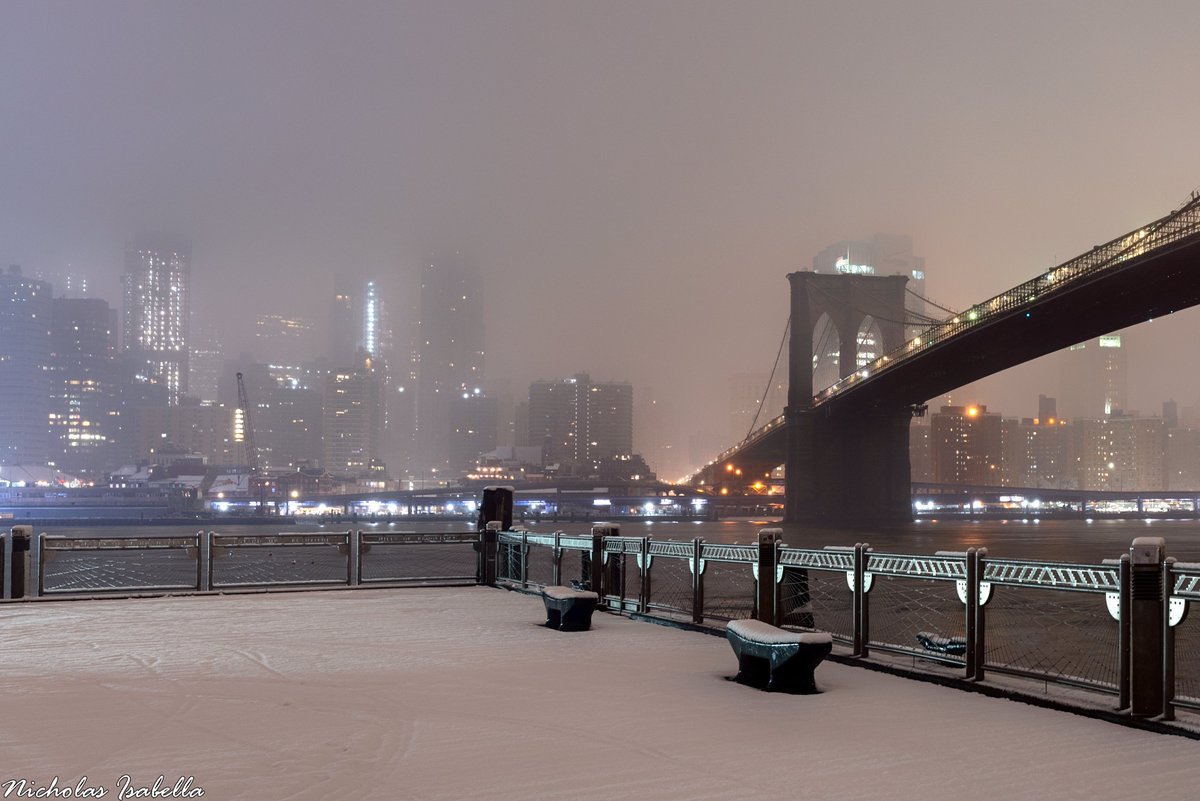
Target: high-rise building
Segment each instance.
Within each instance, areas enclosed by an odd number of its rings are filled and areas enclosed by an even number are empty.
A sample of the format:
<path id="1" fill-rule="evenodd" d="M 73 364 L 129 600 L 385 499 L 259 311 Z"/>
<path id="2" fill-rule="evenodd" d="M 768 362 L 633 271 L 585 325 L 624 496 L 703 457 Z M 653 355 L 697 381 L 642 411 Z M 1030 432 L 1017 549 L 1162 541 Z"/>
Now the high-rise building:
<path id="1" fill-rule="evenodd" d="M 295 364 L 313 358 L 315 348 L 314 325 L 309 319 L 293 315 L 261 314 L 256 316 L 254 352 L 260 360 L 276 364 Z"/>
<path id="2" fill-rule="evenodd" d="M 122 335 L 123 349 L 134 356 L 144 367 L 140 380 L 165 386 L 169 403 L 175 406 L 188 391 L 189 364 L 190 288 L 190 247 L 160 247 L 143 242 L 127 243 L 125 259 L 123 324 Z"/>
<path id="3" fill-rule="evenodd" d="M 115 374 L 116 314 L 106 301 L 96 298 L 55 298 L 51 304 L 51 352 L 47 367 L 49 375 L 49 424 L 53 462 L 66 473 L 92 478 L 99 477 L 116 455 L 113 451 L 117 430 Z"/>
<path id="4" fill-rule="evenodd" d="M 0 276 L 0 386 L 4 390 L 3 411 L 0 415 L 0 464 L 45 465 L 50 459 L 51 452 L 48 429 L 50 375 L 47 369 L 51 351 L 51 286 L 45 282 L 24 277 L 19 266 L 13 265 Z"/>
<path id="5" fill-rule="evenodd" d="M 1079 488 L 1087 490 L 1126 491 L 1153 491 L 1165 489 L 1167 485 L 1167 429 L 1161 417 L 1146 418 L 1115 414 L 1105 418 L 1076 420 L 1070 428 L 1074 430 L 1076 441 L 1074 446 L 1078 455 Z"/>
<path id="6" fill-rule="evenodd" d="M 354 477 L 364 477 L 371 474 L 379 459 L 378 451 L 382 421 L 381 407 L 382 403 L 380 382 L 377 374 L 365 367 L 351 370 L 335 370 L 327 377 L 323 407 L 324 468 L 330 473 Z"/>
<path id="7" fill-rule="evenodd" d="M 531 385 L 529 399 L 529 444 L 543 447 L 544 463 L 566 462 L 588 469 L 597 469 L 604 461 L 629 457 L 633 452 L 633 387 L 627 382 L 593 383 L 587 373 L 562 381 L 539 381 Z"/>
<path id="8" fill-rule="evenodd" d="M 444 261 L 427 264 L 422 274 L 420 293 L 420 309 L 414 348 L 417 398 L 415 408 L 415 465 L 418 470 L 448 468 L 450 460 L 450 403 L 465 392 L 473 395 L 484 386 L 484 336 L 482 296 L 478 271 L 461 263 Z"/>
<path id="9" fill-rule="evenodd" d="M 1061 386 L 1057 406 L 1060 416 L 1070 419 L 1100 419 L 1128 409 L 1128 341 L 1120 332 L 1081 342 L 1059 353 Z"/>
<path id="10" fill-rule="evenodd" d="M 933 479 L 935 483 L 992 486 L 1001 484 L 1002 444 L 1001 414 L 988 412 L 986 406 L 944 406 L 930 417 L 930 427 Z"/>
<path id="11" fill-rule="evenodd" d="M 219 386 L 222 369 L 227 355 L 224 350 L 218 331 L 214 326 L 194 326 L 191 337 L 188 395 L 202 401 L 215 402 L 219 400 Z"/>
<path id="12" fill-rule="evenodd" d="M 464 393 L 450 400 L 449 418 L 450 426 L 450 470 L 462 472 L 468 471 L 476 465 L 479 456 L 494 450 L 497 446 L 498 424 L 498 407 L 496 399 L 482 393 Z"/>

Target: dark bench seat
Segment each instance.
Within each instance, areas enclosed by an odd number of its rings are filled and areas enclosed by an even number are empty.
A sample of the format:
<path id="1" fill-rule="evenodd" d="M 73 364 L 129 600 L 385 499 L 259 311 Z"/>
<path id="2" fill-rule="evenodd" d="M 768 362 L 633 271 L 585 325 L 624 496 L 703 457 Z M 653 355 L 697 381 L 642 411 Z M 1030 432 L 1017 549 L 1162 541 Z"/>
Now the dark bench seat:
<path id="1" fill-rule="evenodd" d="M 726 629 L 727 637 L 739 661 L 737 682 L 769 691 L 805 694 L 817 692 L 814 677 L 815 667 L 832 651 L 832 635 L 825 632 L 790 632 L 757 620 L 736 620 L 728 623 Z"/>
<path id="2" fill-rule="evenodd" d="M 542 592 L 542 598 L 545 605 L 547 615 L 546 626 L 564 631 L 586 631 L 590 629 L 592 615 L 596 608 L 599 600 L 598 593 L 561 586 L 546 586 Z"/>

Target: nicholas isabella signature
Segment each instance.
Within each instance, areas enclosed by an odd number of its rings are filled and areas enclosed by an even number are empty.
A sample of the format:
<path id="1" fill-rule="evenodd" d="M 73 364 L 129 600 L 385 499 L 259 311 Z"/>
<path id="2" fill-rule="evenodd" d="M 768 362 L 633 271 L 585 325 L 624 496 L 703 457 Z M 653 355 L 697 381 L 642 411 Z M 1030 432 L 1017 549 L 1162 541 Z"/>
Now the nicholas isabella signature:
<path id="1" fill-rule="evenodd" d="M 27 779 L 12 779 L 0 783 L 0 798 L 27 798 L 42 799 L 65 798 L 103 798 L 115 789 L 115 801 L 140 798 L 153 799 L 199 798 L 205 794 L 203 788 L 194 784 L 194 777 L 180 777 L 172 786 L 162 774 L 150 784 L 139 784 L 128 774 L 122 774 L 111 788 L 103 785 L 89 785 L 87 775 L 72 784 L 55 776 L 48 784 L 40 785 Z"/>

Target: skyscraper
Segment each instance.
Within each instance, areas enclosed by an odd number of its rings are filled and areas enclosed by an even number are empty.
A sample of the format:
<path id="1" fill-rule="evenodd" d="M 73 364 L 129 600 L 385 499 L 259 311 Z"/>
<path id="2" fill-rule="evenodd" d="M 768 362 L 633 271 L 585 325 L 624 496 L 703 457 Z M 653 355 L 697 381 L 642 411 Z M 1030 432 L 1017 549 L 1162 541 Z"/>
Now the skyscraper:
<path id="1" fill-rule="evenodd" d="M 416 470 L 443 469 L 449 466 L 451 425 L 450 416 L 451 401 L 465 392 L 473 396 L 484 384 L 484 328 L 482 316 L 482 294 L 478 271 L 459 262 L 439 261 L 427 265 L 422 274 L 420 293 L 420 309 L 414 351 L 417 395 L 415 413 Z"/>
<path id="2" fill-rule="evenodd" d="M 122 341 L 124 350 L 134 356 L 144 369 L 140 376 L 141 380 L 162 385 L 167 389 L 168 404 L 176 405 L 187 392 L 189 369 L 190 279 L 191 247 L 160 247 L 144 242 L 130 242 L 126 246 Z"/>
<path id="3" fill-rule="evenodd" d="M 1059 352 L 1061 385 L 1057 403 L 1060 416 L 1070 419 L 1101 419 L 1127 409 L 1128 387 L 1128 359 L 1127 342 L 1120 332 L 1085 341 Z"/>
<path id="4" fill-rule="evenodd" d="M 96 477 L 116 455 L 113 450 L 118 423 L 116 416 L 115 346 L 116 314 L 107 302 L 97 298 L 55 298 L 51 304 L 51 355 L 48 363 L 50 403 L 49 416 L 52 457 L 58 467 L 68 473 Z"/>
<path id="5" fill-rule="evenodd" d="M 903 275 L 908 276 L 906 308 L 913 320 L 905 327 L 908 339 L 919 334 L 922 327 L 916 321 L 927 314 L 925 298 L 925 259 L 914 254 L 912 238 L 906 235 L 886 234 L 875 234 L 871 239 L 863 241 L 839 241 L 819 252 L 813 259 L 813 271 L 823 273 L 866 275 Z M 869 331 L 860 335 L 860 351 L 870 351 L 870 347 L 879 343 L 878 335 L 872 342 L 862 342 L 861 338 L 874 336 Z M 864 362 L 881 355 L 877 347 L 869 359 L 863 352 Z M 822 332 L 818 331 L 816 341 L 820 340 Z"/>
<path id="6" fill-rule="evenodd" d="M 48 430 L 49 376 L 47 370 L 51 349 L 51 287 L 45 282 L 24 277 L 19 266 L 9 266 L 7 274 L 0 274 L 0 386 L 4 390 L 3 411 L 0 415 L 0 463 L 35 465 L 45 465 L 50 455 Z"/>
<path id="7" fill-rule="evenodd" d="M 592 470 L 598 468 L 604 461 L 631 456 L 633 452 L 633 387 L 627 382 L 592 383 L 588 374 L 583 373 L 562 381 L 539 381 L 531 385 L 529 399 L 529 445 L 542 446 L 544 463 L 568 462 Z"/>

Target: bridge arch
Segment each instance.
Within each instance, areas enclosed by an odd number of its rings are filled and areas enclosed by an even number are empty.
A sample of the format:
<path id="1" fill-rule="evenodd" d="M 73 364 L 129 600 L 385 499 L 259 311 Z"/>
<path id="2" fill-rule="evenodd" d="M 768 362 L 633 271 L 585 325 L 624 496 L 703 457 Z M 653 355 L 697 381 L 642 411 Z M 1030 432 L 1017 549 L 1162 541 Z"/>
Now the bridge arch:
<path id="1" fill-rule="evenodd" d="M 877 356 L 899 347 L 905 342 L 904 320 L 906 276 L 875 276 L 819 273 L 800 271 L 788 275 L 792 288 L 791 331 L 789 349 L 789 384 L 788 407 L 795 409 L 811 408 L 814 387 L 825 375 L 820 373 L 822 360 L 833 361 L 827 354 L 829 341 L 836 339 L 838 344 L 837 378 L 845 377 L 858 368 L 859 354 L 874 350 Z M 823 389 L 827 383 L 815 388 Z"/>
<path id="2" fill-rule="evenodd" d="M 822 313 L 815 324 L 812 336 L 812 395 L 838 381 L 843 376 L 840 368 L 841 338 L 836 325 L 828 313 Z"/>
<path id="3" fill-rule="evenodd" d="M 856 336 L 856 349 L 855 370 L 861 369 L 883 354 L 882 343 L 882 332 L 878 323 L 872 315 L 866 315 L 859 326 Z"/>

